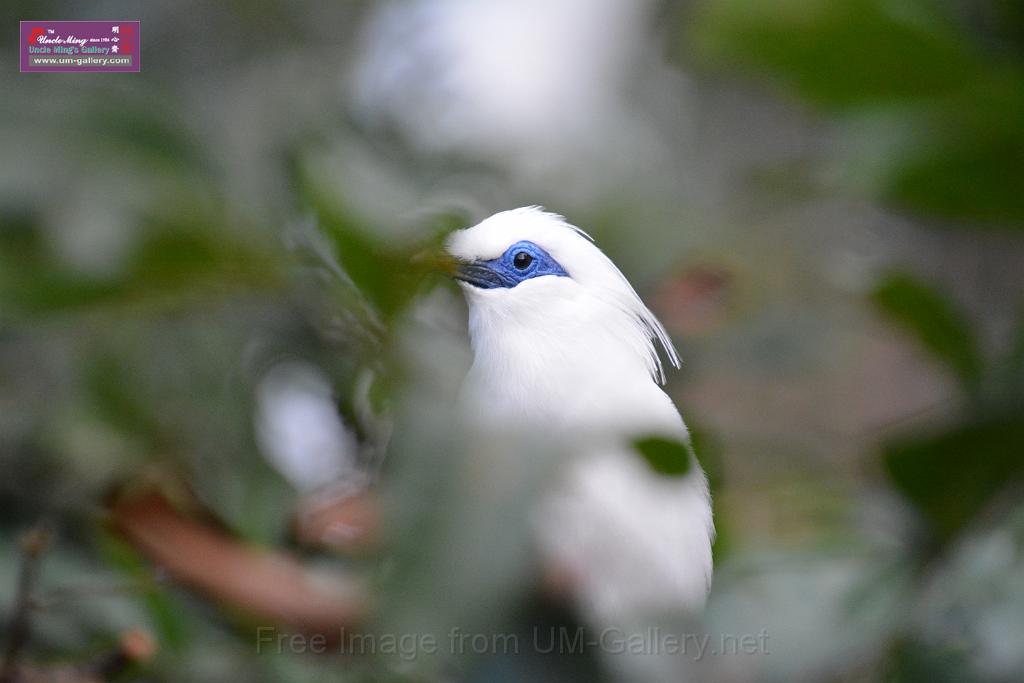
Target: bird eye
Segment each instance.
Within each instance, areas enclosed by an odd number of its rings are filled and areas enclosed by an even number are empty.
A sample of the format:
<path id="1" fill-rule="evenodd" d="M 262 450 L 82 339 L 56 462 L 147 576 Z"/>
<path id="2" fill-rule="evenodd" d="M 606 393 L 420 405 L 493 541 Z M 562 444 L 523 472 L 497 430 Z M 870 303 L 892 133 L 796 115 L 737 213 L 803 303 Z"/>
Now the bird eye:
<path id="1" fill-rule="evenodd" d="M 524 251 L 518 251 L 513 258 L 513 264 L 516 269 L 521 270 L 526 270 L 534 260 L 532 255 Z"/>

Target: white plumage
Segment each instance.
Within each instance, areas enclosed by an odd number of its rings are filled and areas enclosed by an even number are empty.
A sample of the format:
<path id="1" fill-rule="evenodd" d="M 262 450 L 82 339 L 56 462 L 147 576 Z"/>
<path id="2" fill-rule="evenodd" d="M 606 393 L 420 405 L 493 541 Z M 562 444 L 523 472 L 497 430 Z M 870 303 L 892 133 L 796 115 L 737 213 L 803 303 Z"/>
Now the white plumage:
<path id="1" fill-rule="evenodd" d="M 469 306 L 469 330 L 475 359 L 463 389 L 463 403 L 473 423 L 502 434 L 526 429 L 533 439 L 549 440 L 565 459 L 555 468 L 556 478 L 534 519 L 539 549 L 548 568 L 570 577 L 577 603 L 592 624 L 606 626 L 634 623 L 645 615 L 701 609 L 709 589 L 712 569 L 711 544 L 714 535 L 707 481 L 695 460 L 686 476 L 673 477 L 657 474 L 632 447 L 636 439 L 653 435 L 684 441 L 689 438 L 683 420 L 659 384 L 665 379 L 656 344 L 661 344 L 671 363 L 678 368 L 678 356 L 664 329 L 618 269 L 588 237 L 559 216 L 531 207 L 499 213 L 450 237 L 447 250 L 465 268 L 461 284 Z"/>

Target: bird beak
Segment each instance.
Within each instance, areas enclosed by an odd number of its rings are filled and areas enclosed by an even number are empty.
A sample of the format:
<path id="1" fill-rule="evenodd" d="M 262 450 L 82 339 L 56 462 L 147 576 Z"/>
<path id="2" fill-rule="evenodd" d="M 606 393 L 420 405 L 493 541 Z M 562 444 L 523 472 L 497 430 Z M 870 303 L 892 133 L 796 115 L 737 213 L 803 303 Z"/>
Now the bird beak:
<path id="1" fill-rule="evenodd" d="M 457 262 L 456 273 L 452 276 L 457 280 L 467 283 L 481 289 L 506 288 L 514 286 L 514 280 L 485 263 L 475 262 Z"/>
<path id="2" fill-rule="evenodd" d="M 460 262 L 449 254 L 442 248 L 433 247 L 421 251 L 412 256 L 410 260 L 412 263 L 429 271 L 438 272 L 451 277 L 456 277 Z"/>

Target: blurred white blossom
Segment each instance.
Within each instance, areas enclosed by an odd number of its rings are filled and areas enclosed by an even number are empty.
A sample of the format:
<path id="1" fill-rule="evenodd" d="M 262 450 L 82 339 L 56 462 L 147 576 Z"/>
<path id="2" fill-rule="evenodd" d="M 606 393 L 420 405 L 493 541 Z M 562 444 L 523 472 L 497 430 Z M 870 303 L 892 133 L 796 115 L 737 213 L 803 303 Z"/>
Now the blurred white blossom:
<path id="1" fill-rule="evenodd" d="M 335 481 L 355 471 L 356 439 L 343 425 L 332 398 L 331 385 L 319 369 L 306 363 L 290 361 L 274 366 L 262 379 L 258 387 L 256 423 L 259 445 L 264 456 L 294 487 L 307 492 Z"/>
<path id="2" fill-rule="evenodd" d="M 646 158 L 657 150 L 649 125 L 633 108 L 627 92 L 632 74 L 649 41 L 646 33 L 651 2 L 636 0 L 525 0 L 518 2 L 447 0 L 421 0 L 384 6 L 369 25 L 354 85 L 358 107 L 368 120 L 383 117 L 398 127 L 417 147 L 426 151 L 468 154 L 494 162 L 529 176 L 543 175 L 596 155 L 610 160 Z M 631 149 L 628 157 L 610 152 L 624 145 Z"/>

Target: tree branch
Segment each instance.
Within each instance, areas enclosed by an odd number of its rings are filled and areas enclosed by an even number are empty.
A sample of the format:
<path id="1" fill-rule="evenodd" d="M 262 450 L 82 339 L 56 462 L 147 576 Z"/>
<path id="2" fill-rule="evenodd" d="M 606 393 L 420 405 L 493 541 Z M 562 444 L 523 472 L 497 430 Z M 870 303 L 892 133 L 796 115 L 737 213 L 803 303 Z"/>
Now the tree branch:
<path id="1" fill-rule="evenodd" d="M 9 638 L 5 650 L 2 669 L 0 669 L 0 683 L 15 683 L 18 659 L 29 637 L 32 605 L 32 592 L 37 576 L 41 556 L 49 546 L 52 534 L 49 525 L 45 522 L 39 522 L 25 534 L 21 541 L 21 561 L 14 607 L 10 619 L 8 629 Z"/>

